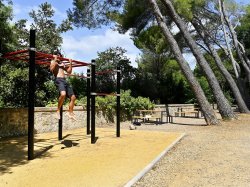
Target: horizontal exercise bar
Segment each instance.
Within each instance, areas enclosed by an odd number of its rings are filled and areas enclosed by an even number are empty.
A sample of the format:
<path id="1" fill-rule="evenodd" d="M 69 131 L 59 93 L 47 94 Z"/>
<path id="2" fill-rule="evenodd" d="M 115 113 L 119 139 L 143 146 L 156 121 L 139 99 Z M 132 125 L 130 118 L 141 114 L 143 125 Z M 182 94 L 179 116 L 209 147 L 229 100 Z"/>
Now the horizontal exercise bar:
<path id="1" fill-rule="evenodd" d="M 36 52 L 36 54 L 43 55 L 41 56 L 47 57 L 51 59 L 55 58 L 54 57 L 52 54 L 48 54 L 40 52 Z M 78 64 L 80 64 L 84 66 L 84 65 L 87 66 L 91 64 L 89 63 L 83 62 L 75 60 L 72 60 L 72 62 L 74 62 Z M 69 61 L 69 58 L 66 58 L 57 56 L 58 59 L 61 60 L 65 61 Z"/>
<path id="2" fill-rule="evenodd" d="M 18 60 L 24 61 L 28 61 L 29 53 L 28 55 L 29 50 L 20 50 L 18 51 L 12 52 L 2 55 L 3 58 L 7 58 L 8 59 L 17 61 Z M 51 54 L 48 54 L 40 52 L 35 52 L 36 54 L 36 59 L 35 57 L 36 63 L 37 64 L 44 64 L 49 65 L 51 60 L 55 59 L 53 58 L 55 57 Z M 75 60 L 72 60 L 73 64 L 72 63 L 72 67 L 75 67 L 88 66 L 92 64 L 88 63 Z M 59 57 L 57 57 L 59 60 L 66 61 L 69 63 L 69 58 Z M 36 61 L 40 60 L 39 61 L 39 62 Z M 43 61 L 45 62 L 42 62 Z"/>
<path id="3" fill-rule="evenodd" d="M 93 93 L 92 91 L 91 95 L 102 96 L 120 96 L 120 94 L 112 93 Z"/>
<path id="4" fill-rule="evenodd" d="M 109 73 L 116 72 L 116 70 L 103 70 L 105 71 L 96 72 L 96 75 L 100 75 Z"/>
<path id="5" fill-rule="evenodd" d="M 83 75 L 69 74 L 64 74 L 67 76 L 73 76 L 83 78 L 88 78 L 88 77 Z"/>
<path id="6" fill-rule="evenodd" d="M 8 56 L 15 55 L 28 52 L 28 50 L 18 50 L 20 51 L 11 52 L 4 54 L 3 57 L 6 58 Z"/>

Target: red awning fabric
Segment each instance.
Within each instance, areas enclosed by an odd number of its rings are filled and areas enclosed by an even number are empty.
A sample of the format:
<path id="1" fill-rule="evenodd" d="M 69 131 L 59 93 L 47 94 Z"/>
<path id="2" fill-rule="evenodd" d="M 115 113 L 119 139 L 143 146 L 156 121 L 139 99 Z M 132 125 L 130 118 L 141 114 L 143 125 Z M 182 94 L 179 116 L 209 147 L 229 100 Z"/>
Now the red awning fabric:
<path id="1" fill-rule="evenodd" d="M 15 61 L 20 61 L 29 62 L 29 50 L 20 50 L 18 51 L 12 52 L 2 55 L 2 58 L 4 58 Z M 35 60 L 36 64 L 41 65 L 45 65 L 49 66 L 51 61 L 52 60 L 54 59 L 52 54 L 48 54 L 41 52 L 37 52 L 36 50 Z M 87 66 L 91 65 L 90 63 L 78 61 L 76 60 L 72 60 L 72 67 L 76 67 Z M 66 66 L 69 65 L 69 58 L 60 57 L 56 57 L 60 60 L 64 62 Z"/>

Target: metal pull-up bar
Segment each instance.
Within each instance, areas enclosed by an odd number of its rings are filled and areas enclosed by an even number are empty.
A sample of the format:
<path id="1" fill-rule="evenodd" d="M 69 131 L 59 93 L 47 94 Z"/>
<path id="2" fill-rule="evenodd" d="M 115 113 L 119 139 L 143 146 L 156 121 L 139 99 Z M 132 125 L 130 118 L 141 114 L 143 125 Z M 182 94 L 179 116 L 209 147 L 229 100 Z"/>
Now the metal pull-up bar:
<path id="1" fill-rule="evenodd" d="M 98 96 L 116 96 L 117 105 L 116 110 L 117 121 L 116 122 L 116 137 L 120 137 L 120 80 L 121 78 L 120 73 L 121 75 L 120 67 L 116 67 L 118 68 L 115 70 L 108 70 L 101 72 L 96 72 L 95 61 L 96 60 L 92 60 L 91 67 L 91 93 L 87 93 L 91 95 L 90 96 L 91 100 L 91 144 L 94 144 L 96 142 L 97 138 L 95 135 L 95 97 Z M 117 88 L 116 93 L 96 93 L 96 81 L 95 79 L 96 75 L 100 75 L 102 74 L 109 73 L 111 72 L 116 72 L 117 74 Z M 90 130 L 88 129 L 87 130 L 88 133 Z"/>
<path id="2" fill-rule="evenodd" d="M 95 60 L 93 60 L 89 63 L 72 60 L 73 64 L 72 63 L 72 67 L 88 66 L 91 65 L 91 74 L 89 68 L 87 71 L 87 77 L 83 76 L 77 76 L 83 78 L 87 78 L 87 134 L 91 134 L 91 144 L 95 143 L 96 139 L 95 134 L 95 95 L 112 95 L 117 97 L 117 106 L 116 110 L 117 114 L 116 137 L 120 137 L 120 74 L 121 72 L 119 67 L 115 70 L 106 70 L 102 72 L 95 72 Z M 30 43 L 29 50 L 21 50 L 4 54 L 2 57 L 11 60 L 18 60 L 26 62 L 29 62 L 29 85 L 28 108 L 28 160 L 34 159 L 34 130 L 35 94 L 36 81 L 35 80 L 35 72 L 36 64 L 43 65 L 50 65 L 51 60 L 55 59 L 53 55 L 40 52 L 37 52 L 35 46 L 36 34 L 36 30 L 30 30 Z M 117 74 L 117 89 L 116 94 L 106 94 L 102 93 L 90 94 L 91 93 L 95 93 L 96 86 L 95 77 L 97 75 L 101 75 L 106 73 L 110 73 L 115 71 Z M 58 136 L 59 140 L 62 139 L 62 109 L 60 114 L 61 118 L 59 121 Z M 61 57 L 58 57 L 60 60 L 69 62 L 69 59 Z M 67 76 L 76 76 L 70 74 Z M 91 124 L 89 123 L 91 118 Z M 90 129 L 90 124 L 91 126 L 91 132 Z M 91 105 L 89 104 L 91 100 Z"/>
<path id="3" fill-rule="evenodd" d="M 29 50 L 21 50 L 4 54 L 3 56 L 2 54 L 2 58 L 6 58 L 7 59 L 16 61 L 18 60 L 26 62 L 29 62 L 29 57 L 30 59 L 29 52 L 30 51 L 34 51 L 35 55 L 35 64 L 42 65 L 50 65 L 51 60 L 55 59 L 54 58 L 54 55 L 50 54 L 47 54 L 42 52 L 36 51 L 35 47 L 30 47 Z M 78 61 L 79 60 L 72 60 L 72 67 L 76 67 L 87 66 L 91 65 L 90 63 Z M 65 62 L 66 65 L 69 65 L 69 58 L 60 57 L 56 57 L 60 60 L 64 62 Z"/>

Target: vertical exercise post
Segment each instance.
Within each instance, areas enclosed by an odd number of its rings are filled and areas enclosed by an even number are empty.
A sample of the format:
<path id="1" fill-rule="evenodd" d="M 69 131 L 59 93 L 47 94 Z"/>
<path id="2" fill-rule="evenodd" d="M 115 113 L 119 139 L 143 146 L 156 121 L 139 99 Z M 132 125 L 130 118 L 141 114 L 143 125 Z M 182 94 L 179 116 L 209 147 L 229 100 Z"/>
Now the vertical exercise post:
<path id="1" fill-rule="evenodd" d="M 91 79 L 90 73 L 90 69 L 87 69 L 87 135 L 91 134 L 90 133 L 90 77 Z"/>
<path id="2" fill-rule="evenodd" d="M 2 38 L 0 38 L 0 39 L 0 57 L 1 57 L 3 50 L 2 43 L 3 45 Z"/>
<path id="3" fill-rule="evenodd" d="M 63 122 L 63 106 L 61 106 L 60 111 L 60 119 L 58 121 L 58 140 L 62 140 L 62 132 L 63 124 L 62 126 Z"/>
<path id="4" fill-rule="evenodd" d="M 116 97 L 117 101 L 117 107 L 116 111 L 117 115 L 116 113 L 117 119 L 116 132 L 116 136 L 119 137 L 120 137 L 120 82 L 121 74 L 120 67 L 117 67 L 117 92 L 116 90 L 117 94 L 117 99 Z"/>
<path id="5" fill-rule="evenodd" d="M 34 30 L 30 30 L 30 39 L 29 58 L 29 91 L 28 110 L 28 160 L 30 160 L 34 159 L 34 111 L 35 103 L 34 105 L 35 99 L 35 88 L 36 84 L 35 79 L 35 47 L 36 31 Z"/>
<path id="6" fill-rule="evenodd" d="M 92 60 L 91 63 L 91 144 L 94 144 L 96 140 L 95 133 L 95 102 L 96 90 L 95 73 L 96 73 L 95 70 L 96 66 L 95 68 L 96 63 L 95 65 L 95 60 Z"/>

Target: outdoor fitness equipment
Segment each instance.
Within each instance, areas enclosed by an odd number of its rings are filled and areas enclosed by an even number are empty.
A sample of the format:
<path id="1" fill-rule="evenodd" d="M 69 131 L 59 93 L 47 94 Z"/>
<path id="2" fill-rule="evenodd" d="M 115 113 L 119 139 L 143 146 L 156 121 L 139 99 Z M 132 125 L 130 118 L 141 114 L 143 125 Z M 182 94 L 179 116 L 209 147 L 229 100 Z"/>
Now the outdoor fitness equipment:
<path id="1" fill-rule="evenodd" d="M 87 71 L 87 77 L 83 76 L 77 76 L 82 78 L 87 78 L 87 134 L 90 134 L 90 97 L 91 99 L 91 144 L 95 143 L 96 139 L 95 134 L 95 95 L 112 95 L 117 96 L 117 121 L 116 136 L 120 138 L 120 68 L 117 68 L 117 70 L 108 70 L 101 72 L 95 72 L 95 60 L 92 60 L 92 64 L 75 60 L 72 60 L 72 67 L 91 66 L 91 75 L 89 68 Z M 30 30 L 30 46 L 28 50 L 21 50 L 4 54 L 0 57 L 15 61 L 16 60 L 23 61 L 29 63 L 29 89 L 28 112 L 28 160 L 34 159 L 34 115 L 35 109 L 34 111 L 35 85 L 35 68 L 36 64 L 39 65 L 44 65 L 49 66 L 52 59 L 54 58 L 52 54 L 48 54 L 36 51 L 35 45 L 36 35 L 36 30 Z M 95 75 L 99 75 L 101 74 L 108 73 L 111 72 L 117 72 L 117 93 L 115 94 L 95 93 Z M 61 118 L 58 122 L 59 126 L 58 131 L 58 139 L 62 141 L 62 116 L 63 110 L 61 107 L 60 114 Z M 64 62 L 66 66 L 69 64 L 69 59 L 61 57 L 57 58 Z M 76 76 L 70 74 L 67 76 Z M 89 82 L 91 78 L 91 83 Z"/>
<path id="2" fill-rule="evenodd" d="M 108 70 L 101 72 L 96 72 L 96 65 L 95 60 L 92 60 L 91 63 L 91 94 L 90 92 L 91 98 L 91 143 L 93 144 L 95 143 L 97 139 L 95 135 L 95 97 L 98 96 L 105 96 L 109 95 L 116 96 L 117 100 L 116 98 L 117 103 L 116 110 L 117 119 L 116 124 L 116 137 L 120 137 L 120 77 L 121 71 L 119 67 L 117 67 L 117 70 Z M 116 94 L 102 93 L 96 93 L 96 83 L 95 79 L 96 75 L 100 75 L 102 74 L 109 73 L 112 72 L 116 72 L 117 74 L 117 83 Z"/>

